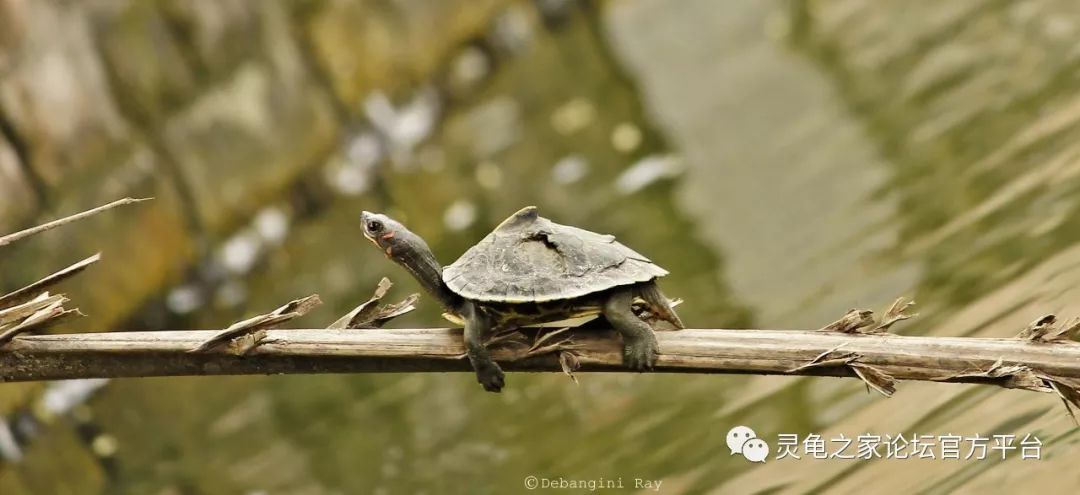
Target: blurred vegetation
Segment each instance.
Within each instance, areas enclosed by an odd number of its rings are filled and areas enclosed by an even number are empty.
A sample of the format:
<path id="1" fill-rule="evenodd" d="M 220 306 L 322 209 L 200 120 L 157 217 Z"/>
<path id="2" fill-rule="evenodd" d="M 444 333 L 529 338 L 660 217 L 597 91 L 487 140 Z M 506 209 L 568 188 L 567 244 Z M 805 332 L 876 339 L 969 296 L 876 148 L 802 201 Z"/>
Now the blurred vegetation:
<path id="1" fill-rule="evenodd" d="M 657 0 L 585 1 L 109 1 L 0 2 L 0 230 L 8 231 L 123 196 L 154 196 L 154 202 L 99 217 L 5 249 L 0 262 L 0 293 L 100 249 L 102 264 L 65 289 L 88 315 L 62 331 L 216 327 L 313 292 L 328 302 L 297 325 L 326 325 L 364 299 L 381 276 L 391 276 L 398 296 L 420 289 L 362 238 L 357 223 L 361 209 L 386 211 L 424 237 L 447 264 L 509 214 L 530 203 L 556 221 L 614 235 L 672 272 L 662 283 L 688 325 L 702 327 L 807 326 L 855 306 L 883 305 L 899 294 L 915 295 L 925 317 L 906 332 L 1005 337 L 1039 314 L 1067 309 L 1080 276 L 1076 243 L 1077 25 L 1069 0 L 1038 2 L 967 1 L 916 5 L 898 0 L 682 1 L 678 8 Z M 860 385 L 824 379 L 587 375 L 577 387 L 561 376 L 513 374 L 503 395 L 485 394 L 466 374 L 121 380 L 106 384 L 87 401 L 60 411 L 50 399 L 54 384 L 7 384 L 0 388 L 0 414 L 24 457 L 0 459 L 0 493 L 506 493 L 528 476 L 665 479 L 665 493 L 753 489 L 800 492 L 908 485 L 916 474 L 927 491 L 1051 485 L 1034 474 L 1070 460 L 1077 438 L 1054 400 L 963 387 L 903 384 L 893 400 L 864 395 Z M 1050 457 L 1041 463 L 770 463 L 752 467 L 727 453 L 723 435 L 735 423 L 772 433 L 1041 433 Z M 440 326 L 439 309 L 426 297 L 398 326 Z"/>

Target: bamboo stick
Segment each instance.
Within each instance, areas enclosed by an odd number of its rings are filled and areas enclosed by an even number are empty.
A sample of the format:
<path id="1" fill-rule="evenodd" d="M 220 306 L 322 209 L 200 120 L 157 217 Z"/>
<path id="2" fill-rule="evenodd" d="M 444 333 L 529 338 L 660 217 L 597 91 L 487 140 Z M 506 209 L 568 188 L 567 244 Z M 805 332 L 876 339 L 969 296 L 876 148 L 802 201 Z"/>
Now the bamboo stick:
<path id="1" fill-rule="evenodd" d="M 379 305 L 391 284 L 384 279 L 370 299 L 325 330 L 275 330 L 271 328 L 303 314 L 319 302 L 317 295 L 295 300 L 268 314 L 252 317 L 221 330 L 87 333 L 27 336 L 21 333 L 72 313 L 51 300 L 45 289 L 97 261 L 97 255 L 0 299 L 0 361 L 0 381 L 20 381 L 133 377 L 374 372 L 427 372 L 470 371 L 460 329 L 378 329 L 383 323 L 415 308 L 416 295 L 396 304 Z M 1060 325 L 1052 314 L 1039 318 L 1011 339 L 898 336 L 887 332 L 892 325 L 916 315 L 905 313 L 914 303 L 899 297 L 879 320 L 868 310 L 852 310 L 835 322 L 815 331 L 692 329 L 656 333 L 661 351 L 654 372 L 830 376 L 855 377 L 887 397 L 894 392 L 897 379 L 988 384 L 1058 394 L 1072 416 L 1070 404 L 1080 407 L 1080 344 L 1069 339 L 1080 331 L 1080 318 Z M 629 372 L 622 364 L 621 341 L 611 330 L 563 329 L 525 329 L 494 336 L 489 343 L 494 358 L 508 371 L 561 371 L 573 377 L 576 371 Z M 1 245 L 122 205 L 143 201 L 127 198 L 0 239 Z M 26 307 L 38 299 L 49 308 Z M 638 315 L 648 320 L 654 317 L 644 310 Z"/>
<path id="2" fill-rule="evenodd" d="M 181 331 L 84 333 L 80 334 L 20 336 L 0 351 L 0 379 L 7 381 L 195 375 L 376 372 L 468 371 L 460 329 L 345 329 L 267 330 L 260 343 L 244 355 L 234 355 L 225 348 L 191 353 L 217 332 L 207 330 Z M 654 372 L 842 376 L 857 376 L 860 366 L 896 380 L 920 380 L 993 384 L 1051 392 L 1052 387 L 1041 379 L 1067 383 L 1080 380 L 1080 344 L 1069 342 L 1042 342 L 1019 338 L 961 338 L 902 336 L 890 334 L 852 334 L 829 331 L 691 329 L 657 333 L 661 352 Z M 527 342 L 507 340 L 493 346 L 492 354 L 509 371 L 566 371 L 558 356 L 571 352 L 582 371 L 629 372 L 621 364 L 621 343 L 611 331 L 578 329 L 556 346 L 531 350 Z"/>

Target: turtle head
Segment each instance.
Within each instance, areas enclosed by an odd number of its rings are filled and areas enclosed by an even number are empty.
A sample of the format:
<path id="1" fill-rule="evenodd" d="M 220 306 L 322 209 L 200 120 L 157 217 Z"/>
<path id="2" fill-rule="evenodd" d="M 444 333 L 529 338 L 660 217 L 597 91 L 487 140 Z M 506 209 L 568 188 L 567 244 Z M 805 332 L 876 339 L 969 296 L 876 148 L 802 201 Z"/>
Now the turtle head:
<path id="1" fill-rule="evenodd" d="M 374 244 L 389 258 L 410 272 L 419 283 L 446 308 L 452 312 L 457 312 L 462 299 L 450 290 L 442 280 L 442 268 L 429 247 L 423 239 L 409 230 L 402 224 L 383 214 L 362 211 L 361 219 L 364 236 Z"/>
<path id="2" fill-rule="evenodd" d="M 414 234 L 398 222 L 383 214 L 362 211 L 361 216 L 364 236 L 385 253 L 387 257 L 401 263 L 410 252 L 420 248 L 429 250 L 423 240 Z"/>

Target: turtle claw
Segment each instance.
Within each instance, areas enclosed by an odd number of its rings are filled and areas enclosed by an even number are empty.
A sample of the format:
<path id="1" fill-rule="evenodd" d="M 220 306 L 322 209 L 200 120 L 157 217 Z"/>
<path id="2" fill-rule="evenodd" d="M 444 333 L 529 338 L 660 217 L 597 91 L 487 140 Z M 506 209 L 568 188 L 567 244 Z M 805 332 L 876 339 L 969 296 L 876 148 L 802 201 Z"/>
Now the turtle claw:
<path id="1" fill-rule="evenodd" d="M 499 393 L 505 384 L 505 377 L 504 373 L 498 365 L 492 362 L 490 365 L 481 366 L 476 369 L 477 380 L 483 387 L 485 391 Z"/>
<path id="2" fill-rule="evenodd" d="M 650 335 L 648 337 L 637 339 L 626 343 L 624 349 L 624 364 L 631 369 L 639 371 L 643 371 L 652 370 L 657 360 L 659 352 L 657 343 L 654 336 Z"/>

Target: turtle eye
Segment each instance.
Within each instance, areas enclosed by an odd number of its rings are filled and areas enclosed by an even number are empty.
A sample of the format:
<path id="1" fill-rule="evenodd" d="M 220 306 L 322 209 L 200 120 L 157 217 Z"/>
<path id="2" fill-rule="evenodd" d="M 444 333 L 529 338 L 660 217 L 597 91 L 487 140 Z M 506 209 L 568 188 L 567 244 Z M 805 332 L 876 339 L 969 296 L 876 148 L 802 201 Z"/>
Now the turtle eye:
<path id="1" fill-rule="evenodd" d="M 377 220 L 370 220 L 367 224 L 367 228 L 369 233 L 376 234 L 383 229 L 383 223 Z"/>

